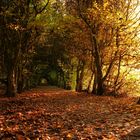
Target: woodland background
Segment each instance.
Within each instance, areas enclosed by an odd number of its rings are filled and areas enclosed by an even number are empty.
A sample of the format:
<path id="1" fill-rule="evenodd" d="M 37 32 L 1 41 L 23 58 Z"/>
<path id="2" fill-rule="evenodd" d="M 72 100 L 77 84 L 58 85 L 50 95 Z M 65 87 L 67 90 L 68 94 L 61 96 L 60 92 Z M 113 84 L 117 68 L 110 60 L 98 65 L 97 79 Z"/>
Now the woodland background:
<path id="1" fill-rule="evenodd" d="M 97 1 L 93 0 L 49 0 L 51 1 L 43 0 L 28 0 L 22 1 L 10 0 L 1 0 L 0 5 L 0 50 L 0 79 L 1 83 L 6 85 L 7 89 L 6 94 L 8 96 L 15 96 L 16 94 L 45 82 L 49 85 L 55 85 L 64 88 L 79 91 L 85 90 L 85 91 L 99 95 L 101 95 L 106 92 L 115 94 L 130 93 L 135 95 L 139 93 L 139 87 L 140 83 L 139 78 L 140 55 L 139 30 L 140 17 L 139 12 L 139 0 L 121 0 L 117 1 L 109 0 L 101 0 Z"/>
<path id="2" fill-rule="evenodd" d="M 0 139 L 3 140 L 92 140 L 125 140 L 129 139 L 136 140 L 140 140 L 140 98 L 140 29 L 140 1 L 138 0 L 44 0 L 0 0 Z"/>

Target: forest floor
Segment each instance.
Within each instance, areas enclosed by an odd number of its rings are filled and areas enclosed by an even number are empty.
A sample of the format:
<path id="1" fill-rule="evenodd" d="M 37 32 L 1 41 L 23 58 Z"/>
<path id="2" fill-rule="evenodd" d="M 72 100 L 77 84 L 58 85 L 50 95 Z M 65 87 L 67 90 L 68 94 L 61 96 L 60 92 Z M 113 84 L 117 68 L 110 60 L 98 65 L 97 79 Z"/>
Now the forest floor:
<path id="1" fill-rule="evenodd" d="M 20 94 L 15 98 L 10 98 L 0 97 L 0 140 L 121 140 L 125 139 L 127 134 L 136 129 L 140 127 L 140 106 L 135 104 L 135 99 L 130 97 L 122 98 L 118 98 L 106 96 L 98 96 L 90 95 L 83 93 L 78 93 L 57 88 L 51 87 L 38 87 L 40 88 L 33 89 L 22 94 Z M 138 133 L 133 140 L 140 140 Z"/>

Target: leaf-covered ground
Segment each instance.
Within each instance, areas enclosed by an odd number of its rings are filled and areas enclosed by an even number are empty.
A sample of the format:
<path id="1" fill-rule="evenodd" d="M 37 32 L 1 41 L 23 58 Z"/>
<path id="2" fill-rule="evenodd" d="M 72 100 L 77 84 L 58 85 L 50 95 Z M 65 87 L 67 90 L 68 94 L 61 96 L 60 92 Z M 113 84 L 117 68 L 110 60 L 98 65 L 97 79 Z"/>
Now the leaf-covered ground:
<path id="1" fill-rule="evenodd" d="M 125 135 L 132 131 L 140 126 L 140 106 L 136 105 L 133 98 L 117 98 L 104 96 L 102 97 L 78 93 L 64 90 L 52 87 L 41 87 L 34 89 L 19 95 L 15 98 L 0 98 L 0 140 L 63 140 L 118 140 L 125 139 Z M 139 138 L 133 140 L 140 140 Z"/>

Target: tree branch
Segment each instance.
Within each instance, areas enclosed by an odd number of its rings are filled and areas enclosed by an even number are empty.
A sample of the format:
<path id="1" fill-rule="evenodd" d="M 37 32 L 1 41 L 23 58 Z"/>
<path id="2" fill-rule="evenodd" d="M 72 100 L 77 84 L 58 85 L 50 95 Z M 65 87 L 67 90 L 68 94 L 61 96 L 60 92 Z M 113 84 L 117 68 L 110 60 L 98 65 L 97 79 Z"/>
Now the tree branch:
<path id="1" fill-rule="evenodd" d="M 45 10 L 49 3 L 49 0 L 47 0 L 47 2 L 44 7 L 41 8 L 43 9 L 38 10 L 37 8 L 37 4 L 33 1 L 35 0 L 32 0 L 33 5 L 35 12 L 35 16 L 36 16 L 41 13 Z"/>

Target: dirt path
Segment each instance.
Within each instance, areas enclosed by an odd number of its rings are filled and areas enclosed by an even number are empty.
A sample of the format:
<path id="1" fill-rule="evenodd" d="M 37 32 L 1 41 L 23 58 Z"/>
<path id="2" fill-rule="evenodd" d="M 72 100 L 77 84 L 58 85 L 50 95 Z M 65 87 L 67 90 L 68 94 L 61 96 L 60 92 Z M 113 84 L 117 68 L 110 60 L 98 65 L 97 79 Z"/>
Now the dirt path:
<path id="1" fill-rule="evenodd" d="M 19 95 L 15 98 L 0 98 L 0 140 L 15 140 L 13 139 L 21 140 L 82 140 L 118 140 L 125 139 L 125 135 L 129 133 L 140 126 L 140 107 L 134 104 L 133 99 L 129 98 L 122 98 L 91 96 L 91 95 L 76 93 L 77 92 L 67 91 L 59 88 L 53 87 L 39 87 Z M 139 138 L 135 140 L 140 140 L 139 136 L 135 138 Z"/>

